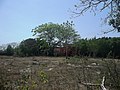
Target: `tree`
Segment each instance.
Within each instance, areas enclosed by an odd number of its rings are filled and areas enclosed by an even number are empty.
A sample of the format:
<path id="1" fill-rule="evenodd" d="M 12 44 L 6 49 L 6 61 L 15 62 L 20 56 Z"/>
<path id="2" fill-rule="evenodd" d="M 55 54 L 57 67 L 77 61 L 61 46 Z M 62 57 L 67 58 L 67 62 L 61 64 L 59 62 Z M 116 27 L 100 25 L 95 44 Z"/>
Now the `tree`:
<path id="1" fill-rule="evenodd" d="M 98 51 L 97 55 L 98 57 L 102 57 L 106 58 L 111 49 L 108 38 L 102 37 L 104 38 L 98 39 Z"/>
<path id="2" fill-rule="evenodd" d="M 96 11 L 100 11 L 101 12 L 106 9 L 108 10 L 108 16 L 107 14 L 105 20 L 111 25 L 112 25 L 114 29 L 109 31 L 108 32 L 116 30 L 119 32 L 120 30 L 120 0 L 79 0 L 79 3 L 76 5 L 75 6 L 76 10 L 75 8 L 75 11 L 72 12 L 77 16 L 80 16 L 81 15 L 87 11 L 91 11 L 89 12 L 93 11 L 96 15 Z M 106 31 L 105 33 L 107 33 Z"/>
<path id="3" fill-rule="evenodd" d="M 117 31 L 120 32 L 120 5 L 118 8 L 118 11 L 114 13 L 113 17 L 111 17 L 109 21 L 109 25 L 113 26 L 114 27 L 113 31 L 115 29 L 119 30 Z"/>
<path id="4" fill-rule="evenodd" d="M 4 50 L 0 50 L 0 55 L 6 55 L 6 51 Z"/>
<path id="5" fill-rule="evenodd" d="M 86 39 L 81 39 L 75 43 L 74 44 L 74 45 L 76 49 L 76 55 L 85 56 L 97 57 L 106 58 L 120 58 L 120 52 L 119 54 L 120 48 L 120 38 L 118 37 L 114 38 L 116 37 L 113 38 L 104 37 L 100 38 Z"/>
<path id="6" fill-rule="evenodd" d="M 41 40 L 45 40 L 47 42 L 49 42 L 47 43 L 51 46 L 54 46 L 57 42 L 56 34 L 59 28 L 59 25 L 57 24 L 50 23 L 47 23 L 40 25 L 31 31 L 35 34 L 32 35 L 35 36 L 35 35 Z"/>
<path id="7" fill-rule="evenodd" d="M 28 39 L 27 39 L 21 42 L 19 47 L 20 51 L 20 55 L 23 56 L 28 56 L 37 55 L 38 54 L 37 43 L 35 39 L 30 38 Z"/>
<path id="8" fill-rule="evenodd" d="M 88 40 L 88 43 L 89 47 L 88 48 L 89 52 L 89 56 L 93 57 L 97 57 L 96 56 L 98 52 L 99 47 L 98 42 L 95 36 L 93 39 Z"/>
<path id="9" fill-rule="evenodd" d="M 48 43 L 49 49 L 49 55 L 53 56 L 54 50 L 54 48 L 57 44 L 58 46 L 59 41 L 58 37 L 56 36 L 58 36 L 58 32 L 60 29 L 60 25 L 58 24 L 49 23 L 45 23 L 45 24 L 40 25 L 31 31 L 35 34 L 32 35 L 35 36 L 36 34 L 37 38 L 37 39 L 42 40 Z"/>
<path id="10" fill-rule="evenodd" d="M 6 50 L 6 54 L 10 56 L 14 54 L 14 49 L 10 46 L 12 45 L 8 45 L 7 49 Z"/>
<path id="11" fill-rule="evenodd" d="M 67 22 L 62 23 L 64 24 L 57 24 L 49 23 L 43 24 L 39 26 L 32 30 L 33 34 L 34 33 L 33 35 L 36 35 L 38 39 L 39 38 L 41 40 L 45 40 L 48 44 L 50 48 L 50 51 L 53 55 L 54 51 L 54 48 L 58 46 L 64 46 L 65 44 L 66 50 L 66 57 L 67 55 L 67 44 L 71 44 L 76 41 L 79 37 L 79 36 L 75 30 L 74 30 L 73 26 L 73 22 L 72 22 L 67 21 Z"/>
<path id="12" fill-rule="evenodd" d="M 74 25 L 72 21 L 71 22 L 67 21 L 68 22 L 63 22 L 63 24 L 61 24 L 61 31 L 59 32 L 60 38 L 61 36 L 60 41 L 62 41 L 62 44 L 65 44 L 66 52 L 66 59 L 68 55 L 68 44 L 72 44 L 78 41 L 80 37 L 77 33 L 73 27 Z"/>
<path id="13" fill-rule="evenodd" d="M 44 40 L 39 40 L 41 39 L 37 38 L 37 46 L 39 51 L 39 55 L 48 55 L 49 51 L 48 53 L 49 50 L 49 46 L 48 43 Z"/>

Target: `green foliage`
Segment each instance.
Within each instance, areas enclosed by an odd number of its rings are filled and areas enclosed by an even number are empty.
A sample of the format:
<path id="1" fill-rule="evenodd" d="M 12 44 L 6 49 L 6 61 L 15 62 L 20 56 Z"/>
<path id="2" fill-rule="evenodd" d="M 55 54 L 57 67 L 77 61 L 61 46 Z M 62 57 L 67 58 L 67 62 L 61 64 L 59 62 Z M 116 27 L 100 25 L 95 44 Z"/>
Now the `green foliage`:
<path id="1" fill-rule="evenodd" d="M 74 31 L 73 24 L 74 26 L 73 22 L 66 21 L 68 22 L 63 22 L 65 23 L 58 25 L 60 24 L 46 23 L 41 25 L 32 30 L 34 37 L 36 34 L 38 40 L 39 38 L 39 41 L 46 42 L 48 43 L 49 49 L 49 55 L 54 55 L 54 47 L 60 46 L 60 47 L 65 45 L 75 43 L 73 42 L 77 41 L 78 38 L 79 40 L 79 36 L 75 30 Z M 46 43 L 45 46 L 47 45 Z"/>
<path id="2" fill-rule="evenodd" d="M 47 55 L 53 56 L 54 50 L 54 48 L 57 44 L 58 46 L 59 41 L 58 37 L 57 37 L 59 29 L 60 29 L 60 25 L 58 24 L 48 23 L 44 23 L 46 24 L 43 24 L 39 26 L 32 30 L 32 32 L 35 34 L 32 34 L 37 36 L 37 41 L 39 38 L 39 41 L 46 42 L 48 43 L 49 48 L 48 49 L 48 54 Z M 43 48 L 45 46 L 41 47 L 39 48 Z M 47 44 L 45 45 L 46 47 Z"/>
<path id="3" fill-rule="evenodd" d="M 27 68 L 27 69 L 21 72 L 20 71 L 20 76 L 18 80 L 14 83 L 16 83 L 16 86 L 14 88 L 16 87 L 17 90 L 34 90 L 37 86 L 38 85 L 35 80 L 36 79 L 32 79 L 32 76 L 30 72 L 28 71 L 31 71 L 30 68 Z"/>
<path id="4" fill-rule="evenodd" d="M 39 54 L 38 53 L 37 47 L 37 43 L 35 39 L 30 39 L 32 38 L 28 39 L 27 39 L 21 42 L 19 47 L 20 51 L 20 55 L 23 56 L 31 56 Z"/>
<path id="5" fill-rule="evenodd" d="M 14 49 L 10 46 L 12 45 L 8 45 L 7 49 L 6 50 L 7 55 L 11 56 L 12 55 L 14 54 Z"/>
<path id="6" fill-rule="evenodd" d="M 48 43 L 44 40 L 41 40 L 37 38 L 37 46 L 39 51 L 39 55 L 47 55 L 48 51 L 49 51 L 49 47 Z"/>
<path id="7" fill-rule="evenodd" d="M 120 46 L 120 38 L 108 38 L 102 37 L 104 38 L 100 38 L 96 39 L 97 38 L 90 39 L 86 40 L 88 39 L 83 39 L 79 40 L 76 44 L 75 42 L 75 46 L 77 49 L 77 55 L 83 56 L 98 57 L 102 57 L 107 58 L 105 57 L 112 58 L 110 57 L 115 58 L 120 58 L 120 52 L 119 54 Z"/>
<path id="8" fill-rule="evenodd" d="M 74 26 L 73 22 L 66 21 L 68 22 L 65 22 L 62 24 L 61 25 L 57 24 L 49 23 L 43 24 L 39 26 L 32 30 L 32 31 L 34 34 L 32 35 L 37 35 L 40 40 L 44 40 L 51 46 L 56 46 L 60 44 L 61 43 L 62 44 L 66 42 L 69 43 L 74 43 L 72 42 L 79 38 L 79 36 L 75 30 L 74 31 L 73 24 Z"/>
<path id="9" fill-rule="evenodd" d="M 67 21 L 68 22 L 63 22 L 63 24 L 61 24 L 61 31 L 59 31 L 60 42 L 61 41 L 64 43 L 71 44 L 77 41 L 77 39 L 78 41 L 80 37 L 78 33 L 77 35 L 77 33 L 73 27 L 74 25 L 72 20 L 71 22 Z"/>
<path id="10" fill-rule="evenodd" d="M 15 48 L 14 51 L 14 55 L 17 56 L 23 56 L 21 50 L 20 52 L 20 47 L 19 46 Z"/>
<path id="11" fill-rule="evenodd" d="M 46 24 L 43 24 L 39 26 L 32 30 L 32 31 L 34 34 L 33 33 L 34 37 L 36 34 L 37 38 L 39 38 L 41 40 L 46 40 L 44 41 L 48 42 L 49 45 L 53 47 L 55 45 L 57 44 L 55 43 L 59 43 L 58 42 L 57 38 L 58 40 L 57 36 L 57 33 L 60 28 L 58 27 L 60 27 L 59 24 L 48 23 L 44 23 Z"/>
<path id="12" fill-rule="evenodd" d="M 72 21 L 71 22 L 67 21 L 68 22 L 63 22 L 63 24 L 61 24 L 61 31 L 59 32 L 60 38 L 61 36 L 60 41 L 64 42 L 62 44 L 64 45 L 65 43 L 65 45 L 66 51 L 65 49 L 66 53 L 66 60 L 68 57 L 68 44 L 72 44 L 78 41 L 80 37 L 79 36 L 76 31 L 75 31 L 73 27 L 74 25 Z"/>
<path id="13" fill-rule="evenodd" d="M 44 84 L 48 82 L 48 78 L 47 74 L 43 71 L 39 71 L 38 74 L 38 76 L 41 82 Z"/>
<path id="14" fill-rule="evenodd" d="M 81 41 L 80 48 L 80 55 L 85 56 L 87 55 L 88 51 L 88 45 L 86 40 L 81 40 L 80 43 Z"/>
<path id="15" fill-rule="evenodd" d="M 120 58 L 120 52 L 119 54 L 120 46 L 120 40 L 119 36 L 118 38 L 109 38 L 105 37 L 101 38 L 85 39 L 79 39 L 79 36 L 75 35 L 76 33 L 74 32 L 75 37 L 70 34 L 67 33 L 69 35 L 70 35 L 68 38 L 65 32 L 65 35 L 63 32 L 64 30 L 62 29 L 58 36 L 62 38 L 57 39 L 60 41 L 59 44 L 53 44 L 52 46 L 50 45 L 49 44 L 46 40 L 38 38 L 36 40 L 34 39 L 27 39 L 21 42 L 19 46 L 14 49 L 14 52 L 13 52 L 13 48 L 12 50 L 11 47 L 8 47 L 7 51 L 15 54 L 13 55 L 24 56 L 31 56 L 42 55 L 49 56 L 56 55 L 54 54 L 58 52 L 55 52 L 54 48 L 57 47 L 59 48 L 57 49 L 66 50 L 60 55 L 66 55 L 66 58 L 68 55 L 72 56 L 70 55 L 74 56 L 74 55 L 78 56 L 82 56 L 85 57 L 83 56 L 95 57 L 112 58 Z M 62 49 L 58 47 L 64 47 Z M 74 39 L 75 40 L 71 39 L 73 37 Z M 62 24 L 61 26 L 63 27 Z M 63 39 L 62 37 L 63 34 Z M 71 36 L 71 38 L 70 38 L 69 37 Z M 67 31 L 67 28 L 66 29 Z"/>

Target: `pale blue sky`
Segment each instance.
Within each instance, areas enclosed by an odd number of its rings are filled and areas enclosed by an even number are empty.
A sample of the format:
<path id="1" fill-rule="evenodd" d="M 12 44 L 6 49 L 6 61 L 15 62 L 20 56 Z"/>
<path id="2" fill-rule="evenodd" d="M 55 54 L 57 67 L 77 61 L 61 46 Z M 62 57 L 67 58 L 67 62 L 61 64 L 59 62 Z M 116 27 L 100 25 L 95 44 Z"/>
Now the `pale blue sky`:
<path id="1" fill-rule="evenodd" d="M 68 11 L 70 10 L 69 9 L 73 10 L 74 6 L 79 0 L 0 0 L 0 45 L 3 44 L 13 42 L 19 42 L 25 39 L 32 37 L 32 35 L 31 30 L 37 26 L 48 22 L 59 23 L 61 23 L 67 21 L 67 20 L 74 21 L 76 32 L 77 30 L 81 37 L 82 38 L 91 38 L 96 36 L 97 37 L 107 36 L 118 37 L 120 36 L 120 33 L 113 32 L 106 35 L 101 35 L 101 30 L 104 30 L 109 28 L 105 25 L 101 26 L 102 22 L 101 20 L 102 16 L 105 16 L 105 12 L 101 13 L 98 12 L 98 15 L 94 16 L 93 14 L 88 12 L 83 16 L 76 18 L 74 18 L 70 19 L 72 13 Z"/>

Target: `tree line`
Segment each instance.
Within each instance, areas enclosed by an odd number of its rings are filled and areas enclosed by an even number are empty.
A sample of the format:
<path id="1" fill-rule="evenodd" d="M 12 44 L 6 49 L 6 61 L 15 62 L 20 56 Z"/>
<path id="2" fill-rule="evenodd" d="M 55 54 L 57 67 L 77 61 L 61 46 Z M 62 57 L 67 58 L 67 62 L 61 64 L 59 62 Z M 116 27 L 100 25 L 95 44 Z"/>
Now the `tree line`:
<path id="1" fill-rule="evenodd" d="M 75 45 L 76 46 L 78 51 L 77 54 L 81 56 L 97 57 L 101 57 L 105 58 L 109 57 L 107 58 L 120 58 L 120 52 L 119 54 L 120 50 L 120 38 L 118 37 L 112 37 L 114 38 L 108 37 L 101 37 L 103 38 L 98 38 L 86 39 L 82 39 L 78 41 Z"/>
<path id="2" fill-rule="evenodd" d="M 81 39 L 79 33 L 75 31 L 73 21 L 69 22 L 69 21 L 65 22 L 61 23 L 63 24 L 59 24 L 51 23 L 53 22 L 43 24 L 36 27 L 32 30 L 33 36 L 35 36 L 35 38 L 31 38 L 24 40 L 20 43 L 20 45 L 15 48 L 12 48 L 9 44 L 6 50 L 2 51 L 0 51 L 0 55 L 8 55 L 25 56 L 62 56 L 66 56 L 67 59 L 69 55 L 70 56 L 79 56 L 96 57 L 100 57 L 107 58 L 105 57 L 114 58 L 120 58 L 120 52 L 119 54 L 120 48 L 120 39 L 119 37 L 113 38 L 107 37 L 99 38 L 85 39 Z"/>
<path id="3" fill-rule="evenodd" d="M 114 38 L 108 37 L 104 37 L 100 38 L 85 39 L 81 39 L 78 41 L 72 44 L 69 44 L 72 46 L 67 48 L 70 49 L 72 49 L 72 53 L 74 52 L 74 55 L 72 54 L 72 56 L 80 56 L 82 57 L 86 56 L 88 57 L 92 57 L 109 58 L 120 58 L 120 38 L 118 37 Z M 3 55 L 7 55 L 12 56 L 10 55 L 21 56 L 56 56 L 54 55 L 58 52 L 55 52 L 51 46 L 44 40 L 34 39 L 31 38 L 27 39 L 21 42 L 19 46 L 15 48 L 12 48 L 9 44 L 6 50 L 2 51 L 0 51 L 0 54 Z M 65 56 L 66 55 L 61 53 L 61 55 L 59 53 L 59 56 Z M 69 53 L 69 50 L 68 51 Z"/>

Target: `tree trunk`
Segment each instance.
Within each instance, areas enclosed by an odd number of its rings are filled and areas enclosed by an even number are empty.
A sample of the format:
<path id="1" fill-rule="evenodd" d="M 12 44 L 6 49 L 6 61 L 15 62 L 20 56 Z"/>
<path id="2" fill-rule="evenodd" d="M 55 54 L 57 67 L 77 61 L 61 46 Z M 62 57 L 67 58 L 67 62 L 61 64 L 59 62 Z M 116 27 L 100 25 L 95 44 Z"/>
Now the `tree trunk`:
<path id="1" fill-rule="evenodd" d="M 66 43 L 66 47 L 64 48 L 66 48 L 65 53 L 66 51 L 66 59 L 68 59 L 68 48 Z"/>
<path id="2" fill-rule="evenodd" d="M 68 59 L 68 51 L 67 40 L 65 42 L 65 49 L 66 59 Z"/>

